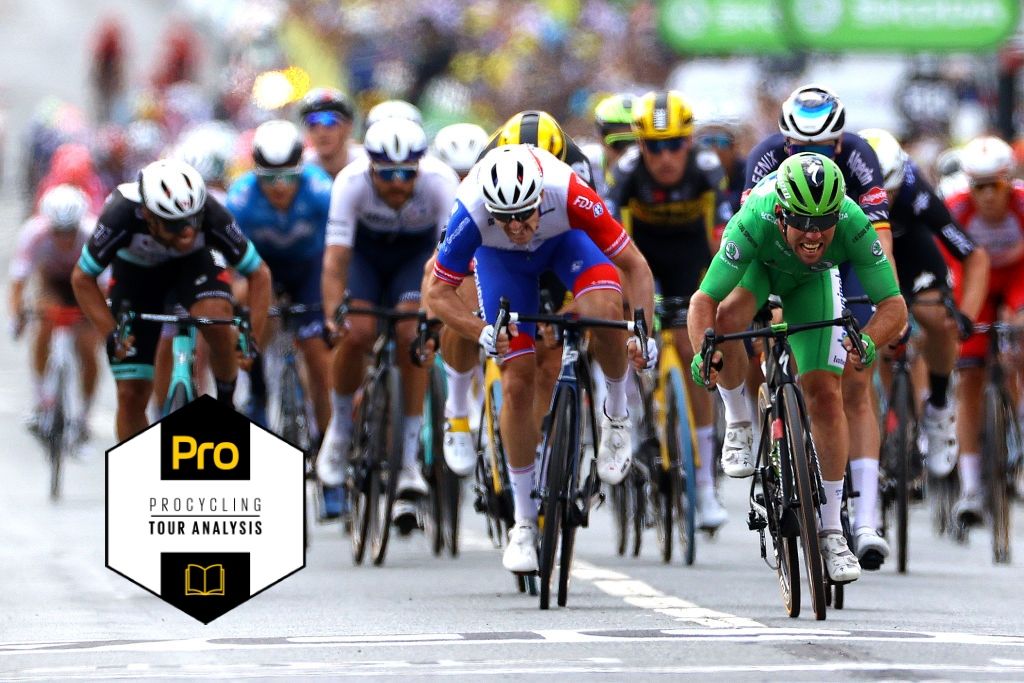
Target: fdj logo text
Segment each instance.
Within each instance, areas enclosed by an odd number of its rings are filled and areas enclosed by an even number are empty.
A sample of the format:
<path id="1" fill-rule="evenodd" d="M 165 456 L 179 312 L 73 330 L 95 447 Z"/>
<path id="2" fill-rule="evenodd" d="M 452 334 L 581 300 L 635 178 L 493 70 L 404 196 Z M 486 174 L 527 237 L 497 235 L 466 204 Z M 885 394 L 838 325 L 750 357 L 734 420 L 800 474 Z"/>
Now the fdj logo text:
<path id="1" fill-rule="evenodd" d="M 197 470 L 205 470 L 207 453 L 212 452 L 212 463 L 218 470 L 231 470 L 239 465 L 239 451 L 236 445 L 230 442 L 222 442 L 218 443 L 208 442 L 199 443 L 196 439 L 189 436 L 172 436 L 172 470 L 182 470 L 186 464 L 192 465 Z M 190 463 L 184 461 L 195 461 Z"/>

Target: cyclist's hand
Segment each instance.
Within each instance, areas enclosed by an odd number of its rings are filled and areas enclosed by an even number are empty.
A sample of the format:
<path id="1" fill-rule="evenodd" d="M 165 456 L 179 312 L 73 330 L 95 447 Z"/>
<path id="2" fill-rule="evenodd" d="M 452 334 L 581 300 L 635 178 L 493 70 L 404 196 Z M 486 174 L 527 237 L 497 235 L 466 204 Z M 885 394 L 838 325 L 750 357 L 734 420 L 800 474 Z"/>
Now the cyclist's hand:
<path id="1" fill-rule="evenodd" d="M 714 388 L 717 383 L 718 374 L 724 363 L 724 356 L 720 350 L 715 350 L 714 354 L 711 361 L 711 368 L 709 378 L 709 383 L 705 386 L 703 378 L 703 369 L 704 359 L 699 351 L 695 353 L 691 365 L 691 375 L 694 382 L 699 386 L 704 386 L 709 389 Z"/>
<path id="2" fill-rule="evenodd" d="M 847 359 L 847 363 L 852 363 L 857 370 L 861 370 L 872 365 L 876 357 L 876 347 L 872 338 L 862 331 L 860 334 L 865 353 L 863 358 L 858 354 L 851 339 L 847 337 L 843 339 L 843 345 L 846 349 L 848 354 Z"/>
<path id="3" fill-rule="evenodd" d="M 639 339 L 634 336 L 627 339 L 627 351 L 629 359 L 637 370 L 648 370 L 656 367 L 658 358 L 658 348 L 654 339 L 650 338 L 646 339 L 647 345 L 647 360 L 645 361 L 643 352 L 639 347 Z"/>
<path id="4" fill-rule="evenodd" d="M 432 336 L 428 336 L 421 345 L 418 338 L 412 341 L 410 347 L 410 357 L 414 365 L 418 367 L 428 367 L 434 363 L 434 357 L 437 350 L 436 338 Z"/>
<path id="5" fill-rule="evenodd" d="M 537 328 L 541 336 L 541 338 L 547 348 L 554 348 L 558 347 L 560 343 L 556 337 L 555 331 L 553 326 L 545 323 L 540 323 Z"/>
<path id="6" fill-rule="evenodd" d="M 325 339 L 330 346 L 334 346 L 339 341 L 345 337 L 348 331 L 349 327 L 347 319 L 340 325 L 336 323 L 334 319 L 325 319 L 324 326 Z"/>
<path id="7" fill-rule="evenodd" d="M 20 338 L 26 326 L 26 316 L 20 312 L 10 321 L 10 329 L 12 338 L 16 340 Z"/>
<path id="8" fill-rule="evenodd" d="M 134 347 L 135 338 L 134 335 L 129 335 L 123 343 L 119 343 L 116 330 L 108 335 L 106 342 L 106 347 L 109 358 L 119 361 L 123 360 L 130 354 Z"/>
<path id="9" fill-rule="evenodd" d="M 488 355 L 493 358 L 498 358 L 508 353 L 510 346 L 510 337 L 514 337 L 518 335 L 516 323 L 510 323 L 508 327 L 508 332 L 503 331 L 496 334 L 493 325 L 488 325 L 483 328 L 478 338 L 478 342 Z"/>

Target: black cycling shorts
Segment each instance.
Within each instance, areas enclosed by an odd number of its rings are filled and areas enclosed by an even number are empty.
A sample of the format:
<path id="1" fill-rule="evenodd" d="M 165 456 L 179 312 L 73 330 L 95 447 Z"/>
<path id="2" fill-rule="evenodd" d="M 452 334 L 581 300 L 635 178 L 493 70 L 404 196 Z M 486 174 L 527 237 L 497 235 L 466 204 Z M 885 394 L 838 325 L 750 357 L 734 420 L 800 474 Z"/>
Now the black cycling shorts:
<path id="1" fill-rule="evenodd" d="M 712 257 L 706 236 L 692 232 L 659 234 L 646 230 L 635 230 L 633 237 L 634 242 L 647 261 L 663 297 L 691 297 L 698 288 L 702 277 L 709 265 Z"/>

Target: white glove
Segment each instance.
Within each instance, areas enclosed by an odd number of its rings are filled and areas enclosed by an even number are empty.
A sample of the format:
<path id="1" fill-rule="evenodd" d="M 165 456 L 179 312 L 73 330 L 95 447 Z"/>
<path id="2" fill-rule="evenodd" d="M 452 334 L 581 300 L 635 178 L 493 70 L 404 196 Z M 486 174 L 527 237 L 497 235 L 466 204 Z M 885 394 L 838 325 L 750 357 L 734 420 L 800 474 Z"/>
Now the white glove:
<path id="1" fill-rule="evenodd" d="M 652 338 L 647 338 L 647 364 L 642 368 L 645 370 L 649 370 L 656 367 L 658 358 L 658 349 L 656 341 Z M 633 336 L 627 339 L 627 348 L 631 345 L 636 346 L 639 341 L 637 337 Z"/>
<path id="2" fill-rule="evenodd" d="M 482 330 L 478 338 L 478 343 L 490 357 L 495 358 L 499 357 L 496 347 L 497 336 L 493 325 L 486 325 Z"/>

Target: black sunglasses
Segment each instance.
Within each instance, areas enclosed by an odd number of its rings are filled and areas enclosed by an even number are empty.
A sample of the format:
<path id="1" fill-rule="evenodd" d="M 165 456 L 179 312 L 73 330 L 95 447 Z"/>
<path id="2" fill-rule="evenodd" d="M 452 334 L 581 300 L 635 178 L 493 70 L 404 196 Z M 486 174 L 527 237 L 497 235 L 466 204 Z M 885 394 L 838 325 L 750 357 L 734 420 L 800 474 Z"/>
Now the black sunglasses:
<path id="1" fill-rule="evenodd" d="M 533 216 L 537 209 L 536 205 L 531 208 L 513 212 L 505 212 L 489 211 L 491 217 L 497 222 L 505 224 L 513 222 L 524 222 Z"/>
<path id="2" fill-rule="evenodd" d="M 418 173 L 418 166 L 373 166 L 373 171 L 383 182 L 394 182 L 392 181 L 406 182 L 415 179 Z"/>
<path id="3" fill-rule="evenodd" d="M 198 230 L 202 223 L 205 210 L 202 210 L 191 216 L 184 218 L 175 220 L 157 217 L 157 219 L 164 230 L 173 234 L 179 234 L 189 227 Z"/>
<path id="4" fill-rule="evenodd" d="M 839 219 L 839 213 L 835 212 L 818 216 L 810 216 L 793 213 L 782 209 L 783 219 L 786 225 L 794 228 L 803 232 L 825 231 L 836 226 Z"/>
<path id="5" fill-rule="evenodd" d="M 671 152 L 678 152 L 690 139 L 682 136 L 674 138 L 655 140 L 643 140 L 642 143 L 645 149 L 652 154 L 659 154 L 666 151 Z"/>

